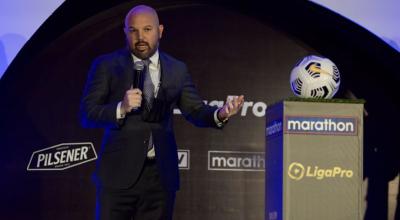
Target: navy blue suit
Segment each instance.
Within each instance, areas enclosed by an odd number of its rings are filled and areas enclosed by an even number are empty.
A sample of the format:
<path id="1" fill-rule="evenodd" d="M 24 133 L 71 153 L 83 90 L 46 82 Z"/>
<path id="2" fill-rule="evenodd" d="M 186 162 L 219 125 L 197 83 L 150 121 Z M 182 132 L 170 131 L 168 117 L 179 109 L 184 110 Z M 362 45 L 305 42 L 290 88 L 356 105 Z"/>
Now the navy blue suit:
<path id="1" fill-rule="evenodd" d="M 81 122 L 86 127 L 101 127 L 105 129 L 100 155 L 95 174 L 102 186 L 120 189 L 129 188 L 136 182 L 145 163 L 150 133 L 152 133 L 156 154 L 156 162 L 162 184 L 167 190 L 174 191 L 179 190 L 179 181 L 177 148 L 172 125 L 173 109 L 176 105 L 180 109 L 185 118 L 197 126 L 204 127 L 217 127 L 214 118 L 215 107 L 205 105 L 196 90 L 185 64 L 160 51 L 161 77 L 161 83 L 158 97 L 165 102 L 162 119 L 158 122 L 149 123 L 142 120 L 140 110 L 129 114 L 123 119 L 117 121 L 116 114 L 117 103 L 122 101 L 126 91 L 131 87 L 134 75 L 132 56 L 129 50 L 123 49 L 103 56 L 96 59 L 90 70 L 81 104 Z"/>

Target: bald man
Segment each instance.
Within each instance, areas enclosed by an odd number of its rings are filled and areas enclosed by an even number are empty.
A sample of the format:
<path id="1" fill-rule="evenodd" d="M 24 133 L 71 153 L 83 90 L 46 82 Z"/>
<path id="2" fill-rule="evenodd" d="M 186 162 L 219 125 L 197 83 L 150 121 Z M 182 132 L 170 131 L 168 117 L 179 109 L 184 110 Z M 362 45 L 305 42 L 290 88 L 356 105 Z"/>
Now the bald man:
<path id="1" fill-rule="evenodd" d="M 160 23 L 155 9 L 141 4 L 131 9 L 126 16 L 124 30 L 128 47 L 97 58 L 90 69 L 81 104 L 81 121 L 84 127 L 99 127 L 105 129 L 102 145 L 94 176 L 97 188 L 96 219 L 111 220 L 168 220 L 172 218 L 175 194 L 179 187 L 179 179 L 177 149 L 172 125 L 173 109 L 176 105 L 187 120 L 200 127 L 222 128 L 228 119 L 239 111 L 245 100 L 242 95 L 228 102 L 221 108 L 205 105 L 199 96 L 192 81 L 185 64 L 158 49 L 164 28 Z M 143 75 L 143 81 L 136 86 L 132 83 L 139 75 Z M 142 71 L 133 71 L 134 64 L 145 66 Z"/>

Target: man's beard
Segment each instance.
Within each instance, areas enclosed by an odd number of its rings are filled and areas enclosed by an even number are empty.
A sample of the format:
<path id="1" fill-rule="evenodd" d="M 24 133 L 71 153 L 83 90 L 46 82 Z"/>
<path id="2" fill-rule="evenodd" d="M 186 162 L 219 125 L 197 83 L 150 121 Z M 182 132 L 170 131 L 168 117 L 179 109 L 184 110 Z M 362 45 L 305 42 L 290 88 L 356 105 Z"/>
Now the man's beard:
<path id="1" fill-rule="evenodd" d="M 150 46 L 148 42 L 142 41 L 140 41 L 135 44 L 133 48 L 131 48 L 131 52 L 137 57 L 141 59 L 147 59 L 153 55 L 156 51 L 158 47 L 158 43 L 152 47 Z M 147 46 L 147 49 L 143 51 L 143 50 L 138 49 L 138 46 L 143 46 L 143 45 Z"/>

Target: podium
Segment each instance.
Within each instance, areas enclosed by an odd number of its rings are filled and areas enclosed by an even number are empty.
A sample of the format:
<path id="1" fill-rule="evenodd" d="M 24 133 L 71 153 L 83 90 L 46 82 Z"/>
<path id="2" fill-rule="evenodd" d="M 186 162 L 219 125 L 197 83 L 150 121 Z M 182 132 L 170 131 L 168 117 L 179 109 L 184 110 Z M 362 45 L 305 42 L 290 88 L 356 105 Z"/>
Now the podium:
<path id="1" fill-rule="evenodd" d="M 363 215 L 363 195 L 362 191 L 363 173 L 363 100 L 318 100 L 310 99 L 290 98 L 269 107 L 266 113 L 266 180 L 265 219 L 272 220 L 361 220 Z"/>

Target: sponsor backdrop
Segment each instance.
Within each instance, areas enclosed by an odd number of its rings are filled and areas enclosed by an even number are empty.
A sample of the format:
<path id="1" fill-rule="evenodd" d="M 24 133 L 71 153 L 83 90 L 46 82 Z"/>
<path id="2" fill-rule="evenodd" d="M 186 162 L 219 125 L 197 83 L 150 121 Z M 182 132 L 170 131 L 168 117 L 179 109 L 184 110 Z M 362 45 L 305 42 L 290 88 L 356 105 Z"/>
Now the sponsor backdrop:
<path id="1" fill-rule="evenodd" d="M 221 106 L 230 95 L 244 94 L 246 101 L 241 111 L 222 131 L 210 129 L 199 129 L 185 121 L 177 109 L 174 117 L 181 178 L 181 190 L 177 195 L 175 219 L 246 220 L 264 219 L 265 153 L 265 112 L 271 104 L 292 95 L 289 85 L 289 73 L 296 62 L 306 55 L 325 53 L 336 62 L 343 73 L 342 96 L 358 74 L 384 68 L 371 61 L 371 68 L 363 67 L 364 61 L 355 59 L 349 60 L 345 56 L 354 56 L 358 52 L 339 53 L 348 43 L 335 48 L 315 39 L 315 35 L 308 31 L 300 31 L 300 27 L 309 28 L 305 20 L 298 22 L 298 18 L 316 14 L 287 9 L 283 14 L 278 12 L 283 5 L 260 6 L 248 4 L 231 5 L 193 2 L 115 1 L 114 3 L 86 5 L 65 2 L 36 34 L 14 61 L 0 81 L 1 107 L 0 138 L 3 152 L 0 156 L 3 177 L 0 186 L 2 193 L 0 219 L 39 219 L 43 220 L 64 219 L 94 219 L 95 189 L 91 179 L 100 146 L 102 129 L 84 129 L 80 126 L 78 113 L 80 98 L 89 67 L 95 57 L 125 46 L 122 28 L 125 14 L 133 6 L 139 3 L 146 3 L 155 7 L 165 28 L 161 49 L 187 63 L 196 85 L 206 104 Z M 360 96 L 371 97 L 359 83 L 350 88 Z M 385 101 L 396 110 L 396 103 L 388 96 Z M 390 59 L 385 67 L 390 78 L 392 64 Z M 378 91 L 385 94 L 391 91 L 390 80 L 386 88 Z M 386 46 L 376 46 L 383 53 L 387 50 Z M 340 36 L 335 42 L 346 42 Z M 311 9 L 302 5 L 293 8 Z M 366 85 L 374 80 L 365 79 Z M 359 44 L 351 42 L 355 48 Z M 336 36 L 327 34 L 327 38 Z M 303 33 L 310 33 L 306 38 Z"/>

